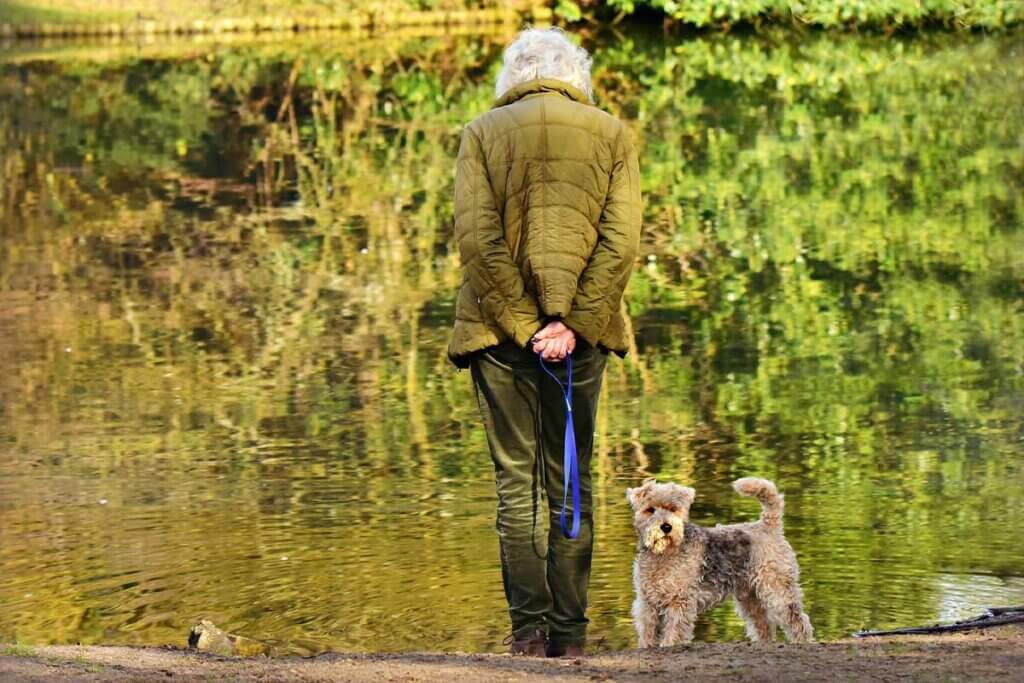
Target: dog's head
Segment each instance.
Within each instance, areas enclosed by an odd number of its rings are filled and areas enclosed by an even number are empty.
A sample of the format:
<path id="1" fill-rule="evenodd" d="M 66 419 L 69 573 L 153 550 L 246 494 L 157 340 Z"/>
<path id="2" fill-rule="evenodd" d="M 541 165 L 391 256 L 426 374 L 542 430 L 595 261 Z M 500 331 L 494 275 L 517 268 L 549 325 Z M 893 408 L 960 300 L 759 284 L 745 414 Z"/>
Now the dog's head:
<path id="1" fill-rule="evenodd" d="M 657 554 L 664 552 L 670 545 L 679 546 L 683 541 L 685 524 L 688 520 L 690 507 L 695 497 L 694 489 L 670 483 L 661 485 L 653 479 L 648 479 L 640 487 L 627 489 L 627 498 L 635 513 L 634 522 L 641 544 Z"/>

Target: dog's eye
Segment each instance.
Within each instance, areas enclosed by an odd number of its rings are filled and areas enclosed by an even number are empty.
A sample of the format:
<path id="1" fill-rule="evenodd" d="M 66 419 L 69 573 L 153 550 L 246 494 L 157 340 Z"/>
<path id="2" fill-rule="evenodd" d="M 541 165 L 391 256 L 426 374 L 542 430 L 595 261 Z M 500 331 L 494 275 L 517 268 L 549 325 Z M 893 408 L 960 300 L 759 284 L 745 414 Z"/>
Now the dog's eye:
<path id="1" fill-rule="evenodd" d="M 655 510 L 655 508 L 653 507 L 648 507 L 645 512 L 648 514 L 654 514 Z"/>
<path id="2" fill-rule="evenodd" d="M 674 506 L 670 506 L 667 508 L 669 512 L 673 513 L 677 513 L 679 508 L 673 505 Z"/>

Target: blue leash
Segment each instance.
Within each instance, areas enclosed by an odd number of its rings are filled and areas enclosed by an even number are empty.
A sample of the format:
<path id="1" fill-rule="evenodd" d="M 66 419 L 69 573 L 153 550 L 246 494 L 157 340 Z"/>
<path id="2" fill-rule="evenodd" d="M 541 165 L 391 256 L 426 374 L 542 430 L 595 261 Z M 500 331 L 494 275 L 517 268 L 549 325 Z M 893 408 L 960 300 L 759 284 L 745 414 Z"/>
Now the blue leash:
<path id="1" fill-rule="evenodd" d="M 557 383 L 565 401 L 566 415 L 566 426 L 564 440 L 563 478 L 563 500 L 560 515 L 560 523 L 563 536 L 570 539 L 575 539 L 579 534 L 581 522 L 580 507 L 580 486 L 577 451 L 574 428 L 572 397 L 572 359 L 571 354 L 565 357 L 568 374 L 567 385 L 563 385 L 556 375 L 548 369 L 542 357 L 538 355 L 539 363 L 544 372 Z M 570 489 L 572 493 L 572 528 L 567 530 L 566 521 L 566 506 Z"/>

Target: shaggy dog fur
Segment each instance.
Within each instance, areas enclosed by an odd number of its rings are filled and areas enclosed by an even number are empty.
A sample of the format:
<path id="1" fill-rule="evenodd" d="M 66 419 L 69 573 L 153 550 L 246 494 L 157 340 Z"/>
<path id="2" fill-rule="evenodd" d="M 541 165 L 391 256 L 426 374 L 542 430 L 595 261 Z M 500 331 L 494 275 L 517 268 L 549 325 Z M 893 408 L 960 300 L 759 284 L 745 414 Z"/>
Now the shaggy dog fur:
<path id="1" fill-rule="evenodd" d="M 748 636 L 755 641 L 773 640 L 776 626 L 781 627 L 790 642 L 809 642 L 813 636 L 811 623 L 803 609 L 798 566 L 793 549 L 784 537 L 782 525 L 783 497 L 772 482 L 756 478 L 742 478 L 732 484 L 739 494 L 758 498 L 763 510 L 759 521 L 704 528 L 687 522 L 695 493 L 692 488 L 646 480 L 641 487 L 628 489 L 627 497 L 635 513 L 634 523 L 639 537 L 638 552 L 634 565 L 635 600 L 632 612 L 641 648 L 656 646 L 666 647 L 691 641 L 697 616 L 733 595 L 737 612 L 745 620 Z"/>

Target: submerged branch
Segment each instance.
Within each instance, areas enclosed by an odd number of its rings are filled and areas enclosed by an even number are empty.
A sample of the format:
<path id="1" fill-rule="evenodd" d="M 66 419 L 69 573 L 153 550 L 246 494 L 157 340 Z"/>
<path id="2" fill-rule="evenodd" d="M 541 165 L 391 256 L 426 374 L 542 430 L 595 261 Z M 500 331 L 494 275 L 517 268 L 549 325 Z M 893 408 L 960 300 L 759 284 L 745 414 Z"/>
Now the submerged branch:
<path id="1" fill-rule="evenodd" d="M 988 615 L 994 616 L 1012 613 L 1019 613 L 1024 614 L 1024 605 L 1019 606 L 1007 607 L 990 607 L 985 609 Z"/>
<path id="2" fill-rule="evenodd" d="M 937 624 L 932 626 L 912 627 L 881 631 L 860 631 L 853 634 L 856 638 L 864 637 L 898 635 L 913 635 L 938 634 L 958 632 L 1024 622 L 1024 606 L 1017 607 L 996 607 L 988 608 L 985 614 L 965 620 L 946 625 Z"/>

